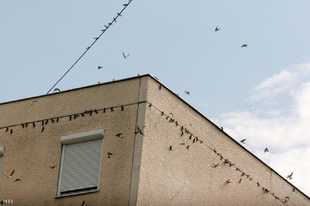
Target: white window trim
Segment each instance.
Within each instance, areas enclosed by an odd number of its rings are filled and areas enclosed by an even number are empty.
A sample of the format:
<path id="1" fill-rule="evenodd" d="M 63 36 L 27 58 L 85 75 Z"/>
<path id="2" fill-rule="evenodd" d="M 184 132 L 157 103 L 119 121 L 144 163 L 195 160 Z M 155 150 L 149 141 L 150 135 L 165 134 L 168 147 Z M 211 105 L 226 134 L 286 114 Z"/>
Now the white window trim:
<path id="1" fill-rule="evenodd" d="M 88 132 L 77 134 L 65 136 L 61 137 L 61 142 L 62 146 L 77 143 L 89 141 L 91 140 L 102 139 L 104 138 L 104 130 L 100 129 L 102 130 L 99 130 Z M 61 162 L 60 170 L 59 174 L 58 183 L 57 194 L 55 198 L 65 197 L 70 196 L 87 193 L 96 192 L 99 190 L 100 177 L 102 160 L 102 156 L 104 142 L 102 141 L 101 153 L 99 169 L 98 186 L 96 190 L 76 192 L 76 193 L 65 194 L 61 194 L 60 189 L 61 191 L 61 179 L 63 171 L 64 154 L 65 149 L 62 149 Z"/>

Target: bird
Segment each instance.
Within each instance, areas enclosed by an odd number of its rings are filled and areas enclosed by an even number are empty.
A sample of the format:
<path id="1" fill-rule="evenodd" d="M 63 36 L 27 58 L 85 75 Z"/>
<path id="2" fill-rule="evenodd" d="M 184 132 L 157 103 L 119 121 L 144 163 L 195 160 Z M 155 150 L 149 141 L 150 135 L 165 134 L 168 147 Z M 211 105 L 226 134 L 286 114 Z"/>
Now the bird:
<path id="1" fill-rule="evenodd" d="M 226 179 L 226 184 L 232 183 L 231 182 L 229 178 L 227 181 Z"/>
<path id="2" fill-rule="evenodd" d="M 90 48 L 90 46 L 85 49 L 87 50 L 91 49 Z"/>
<path id="3" fill-rule="evenodd" d="M 53 165 L 55 166 L 49 166 L 50 169 L 54 169 L 57 165 Z"/>
<path id="4" fill-rule="evenodd" d="M 15 171 L 16 170 L 13 170 L 10 175 L 8 175 L 2 174 L 4 175 L 8 178 L 11 178 Z"/>
<path id="5" fill-rule="evenodd" d="M 136 130 L 135 134 L 139 133 L 144 136 L 143 132 L 142 134 L 142 129 L 146 126 L 144 126 L 140 129 L 138 125 L 139 124 L 136 124 L 136 128 L 137 132 Z"/>
<path id="6" fill-rule="evenodd" d="M 239 142 L 243 142 L 241 143 L 245 144 L 246 139 L 243 139 Z"/>
<path id="7" fill-rule="evenodd" d="M 291 174 L 286 177 L 287 178 L 292 179 L 293 171 Z"/>
<path id="8" fill-rule="evenodd" d="M 190 95 L 190 92 L 189 91 L 185 91 L 185 94 Z"/>
<path id="9" fill-rule="evenodd" d="M 265 148 L 264 153 L 267 152 L 269 152 L 268 148 Z"/>
<path id="10" fill-rule="evenodd" d="M 37 102 L 37 100 L 33 100 L 31 106 L 36 102 Z"/>
<path id="11" fill-rule="evenodd" d="M 120 136 L 124 133 L 119 133 L 114 136 L 116 136 L 120 138 L 124 138 Z"/>
<path id="12" fill-rule="evenodd" d="M 114 155 L 110 152 L 106 153 L 108 154 L 108 158 L 110 158 L 110 156 Z"/>
<path id="13" fill-rule="evenodd" d="M 130 53 L 127 55 L 123 54 L 125 53 L 123 51 L 122 54 L 124 58 L 124 59 L 128 59 L 127 58 L 130 54 Z"/>
<path id="14" fill-rule="evenodd" d="M 21 181 L 21 179 L 17 179 L 13 182 Z"/>
<path id="15" fill-rule="evenodd" d="M 129 5 L 127 4 L 123 4 L 123 6 L 127 7 Z"/>
<path id="16" fill-rule="evenodd" d="M 98 70 L 102 68 L 102 66 L 98 66 Z"/>
<path id="17" fill-rule="evenodd" d="M 216 168 L 219 164 L 219 163 L 215 165 L 212 163 L 211 167 L 214 168 Z"/>
<path id="18" fill-rule="evenodd" d="M 218 30 L 222 29 L 217 26 L 215 29 L 215 32 L 220 31 Z"/>
<path id="19" fill-rule="evenodd" d="M 98 37 L 94 37 L 95 40 L 98 40 L 100 38 Z"/>
<path id="20" fill-rule="evenodd" d="M 244 47 L 245 48 L 249 46 L 246 44 L 244 44 L 240 47 Z"/>
<path id="21" fill-rule="evenodd" d="M 239 185 L 241 183 L 242 179 L 242 177 L 239 181 Z"/>
<path id="22" fill-rule="evenodd" d="M 170 151 L 172 151 L 172 144 L 169 148 Z"/>
<path id="23" fill-rule="evenodd" d="M 85 206 L 85 201 L 84 199 L 81 205 L 81 206 Z"/>
<path id="24" fill-rule="evenodd" d="M 55 88 L 54 91 L 55 92 L 56 91 L 60 92 L 60 89 L 59 88 Z"/>
<path id="25" fill-rule="evenodd" d="M 122 16 L 121 13 L 117 13 L 118 16 Z"/>
<path id="26" fill-rule="evenodd" d="M 188 150 L 190 146 L 188 144 L 187 149 Z"/>

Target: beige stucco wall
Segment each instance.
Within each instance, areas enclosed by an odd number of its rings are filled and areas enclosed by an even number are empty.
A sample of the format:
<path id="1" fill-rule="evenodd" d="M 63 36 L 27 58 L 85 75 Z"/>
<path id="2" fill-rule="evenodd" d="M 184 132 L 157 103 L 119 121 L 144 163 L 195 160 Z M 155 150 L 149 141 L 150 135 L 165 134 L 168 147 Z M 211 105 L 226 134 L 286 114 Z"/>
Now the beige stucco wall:
<path id="1" fill-rule="evenodd" d="M 0 147 L 5 147 L 3 162 L 2 173 L 9 174 L 14 168 L 15 172 L 11 179 L 2 175 L 0 182 L 0 199 L 14 200 L 12 205 L 80 205 L 84 199 L 87 205 L 128 205 L 130 193 L 134 144 L 135 144 L 135 132 L 138 110 L 142 107 L 136 103 L 144 96 L 140 94 L 140 78 L 122 81 L 58 93 L 8 103 L 0 104 L 0 127 L 12 125 L 19 125 L 8 128 L 13 130 L 13 135 L 1 128 L 0 133 Z M 104 129 L 104 141 L 99 190 L 98 192 L 60 198 L 56 198 L 61 150 L 60 137 L 91 131 Z M 82 113 L 86 110 L 100 109 L 114 107 L 114 113 L 108 108 L 104 114 L 101 110 L 98 115 L 93 111 L 92 116 L 86 114 L 70 121 L 68 116 L 64 118 L 60 118 L 58 123 L 49 121 L 42 132 L 41 122 L 37 122 L 35 127 L 31 126 L 33 121 L 49 119 L 78 113 Z M 30 122 L 27 128 L 22 128 L 21 123 Z M 123 139 L 116 137 L 116 133 L 123 133 Z M 113 156 L 107 159 L 107 152 L 111 152 Z M 48 166 L 58 165 L 55 169 L 51 170 Z M 13 182 L 17 178 L 22 181 Z M 144 120 L 141 115 L 139 122 Z M 124 104 L 124 111 L 120 109 Z"/>
<path id="2" fill-rule="evenodd" d="M 292 192 L 293 187 L 286 181 L 229 137 L 223 131 L 193 109 L 176 95 L 163 86 L 159 90 L 159 82 L 150 78 L 148 85 L 147 101 L 152 104 L 146 108 L 146 132 L 143 141 L 142 156 L 138 197 L 138 205 L 260 205 L 310 205 L 309 199 L 298 190 Z M 189 130 L 193 135 L 198 137 L 204 143 L 194 143 L 189 139 L 190 133 L 182 136 L 181 126 Z M 229 164 L 224 165 L 224 158 L 236 165 L 229 167 Z M 214 149 L 223 156 L 223 160 L 212 150 Z M 220 164 L 215 168 L 211 168 L 212 164 Z M 286 195 L 290 199 L 285 203 Z M 174 119 L 173 123 L 169 122 L 170 118 Z M 232 183 L 226 184 L 227 179 Z M 174 122 L 178 121 L 178 127 Z"/>

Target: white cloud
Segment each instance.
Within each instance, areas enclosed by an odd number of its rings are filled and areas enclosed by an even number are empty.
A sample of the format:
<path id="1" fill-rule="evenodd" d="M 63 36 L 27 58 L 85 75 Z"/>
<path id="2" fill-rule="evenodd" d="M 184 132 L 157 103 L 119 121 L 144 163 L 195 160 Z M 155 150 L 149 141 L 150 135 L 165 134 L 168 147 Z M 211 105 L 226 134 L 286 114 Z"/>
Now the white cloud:
<path id="1" fill-rule="evenodd" d="M 253 89 L 252 94 L 247 100 L 256 101 L 263 100 L 265 104 L 274 104 L 276 103 L 275 99 L 277 95 L 285 93 L 291 94 L 300 84 L 303 81 L 310 77 L 310 63 L 294 65 L 287 69 L 282 70 L 280 73 L 273 76 L 264 80 L 261 84 L 257 86 Z"/>
<path id="2" fill-rule="evenodd" d="M 265 80 L 253 90 L 253 93 L 248 100 L 259 101 L 264 103 L 275 102 L 282 104 L 281 100 L 281 94 L 286 95 L 290 98 L 291 104 L 288 110 L 280 109 L 270 109 L 266 105 L 259 108 L 252 108 L 246 111 L 225 113 L 220 115 L 219 119 L 215 121 L 224 126 L 226 132 L 238 141 L 245 138 L 246 142 L 245 147 L 273 168 L 277 172 L 284 177 L 294 171 L 294 177 L 291 182 L 310 197 L 310 185 L 306 184 L 304 180 L 308 178 L 308 172 L 310 169 L 310 162 L 308 158 L 310 155 L 310 91 L 310 63 L 304 64 L 295 65 Z M 263 152 L 267 146 L 269 149 L 270 153 Z"/>

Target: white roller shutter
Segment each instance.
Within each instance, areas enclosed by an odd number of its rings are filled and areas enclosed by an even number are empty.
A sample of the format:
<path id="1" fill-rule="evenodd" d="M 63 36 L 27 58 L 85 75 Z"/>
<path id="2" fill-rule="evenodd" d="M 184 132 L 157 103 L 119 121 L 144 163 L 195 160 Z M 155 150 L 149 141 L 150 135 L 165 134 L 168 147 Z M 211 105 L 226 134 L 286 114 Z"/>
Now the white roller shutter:
<path id="1" fill-rule="evenodd" d="M 65 140 L 67 144 L 63 144 L 62 159 L 60 171 L 60 179 L 59 183 L 58 196 L 64 196 L 83 193 L 88 192 L 97 191 L 99 187 L 99 182 L 101 161 L 102 153 L 103 137 L 103 133 L 96 135 L 96 138 L 89 138 L 88 133 L 82 133 L 84 134 L 64 137 L 61 140 Z M 68 139 L 70 140 L 68 143 Z"/>

